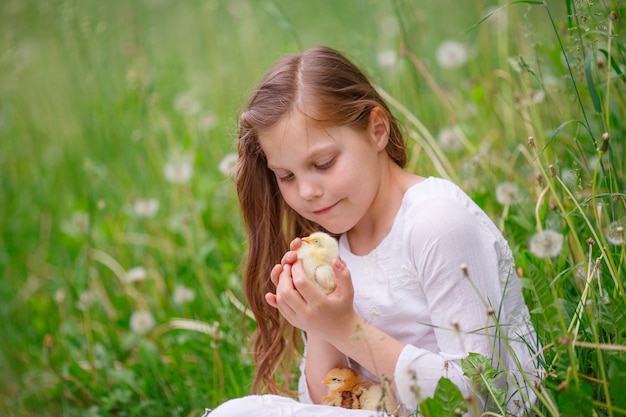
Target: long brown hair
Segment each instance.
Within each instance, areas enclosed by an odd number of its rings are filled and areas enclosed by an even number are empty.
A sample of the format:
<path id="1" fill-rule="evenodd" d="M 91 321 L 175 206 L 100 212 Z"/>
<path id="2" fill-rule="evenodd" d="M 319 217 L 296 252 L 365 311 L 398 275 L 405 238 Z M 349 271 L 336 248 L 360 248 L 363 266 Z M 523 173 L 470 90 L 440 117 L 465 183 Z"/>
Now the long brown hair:
<path id="1" fill-rule="evenodd" d="M 238 135 L 239 160 L 236 179 L 237 190 L 248 241 L 244 281 L 246 297 L 257 322 L 254 344 L 254 356 L 257 367 L 252 392 L 259 393 L 264 388 L 271 393 L 290 393 L 290 371 L 300 351 L 301 340 L 298 331 L 282 318 L 279 311 L 266 303 L 264 294 L 275 291 L 268 274 L 289 248 L 289 243 L 294 237 L 311 233 L 322 228 L 300 216 L 287 205 L 281 195 L 273 172 L 267 168 L 267 161 L 259 143 L 259 134 L 275 125 L 283 116 L 293 109 L 303 111 L 306 100 L 306 115 L 323 126 L 347 126 L 363 131 L 368 128 L 370 111 L 377 106 L 387 113 L 390 124 L 389 140 L 386 150 L 391 159 L 401 167 L 405 165 L 407 156 L 403 138 L 397 122 L 387 106 L 363 73 L 339 52 L 327 47 L 316 47 L 299 54 L 289 54 L 281 58 L 265 75 L 251 96 L 239 118 Z"/>

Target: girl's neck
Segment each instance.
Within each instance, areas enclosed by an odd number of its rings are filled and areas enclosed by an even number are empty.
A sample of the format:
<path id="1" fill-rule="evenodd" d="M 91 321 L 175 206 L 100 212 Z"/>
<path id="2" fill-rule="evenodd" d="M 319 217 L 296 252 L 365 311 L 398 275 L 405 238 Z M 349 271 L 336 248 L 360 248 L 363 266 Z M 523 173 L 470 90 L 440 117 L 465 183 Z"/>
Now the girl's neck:
<path id="1" fill-rule="evenodd" d="M 347 232 L 347 236 L 350 246 L 351 252 L 356 255 L 366 255 L 376 248 L 390 232 L 397 214 L 400 208 L 405 192 L 413 185 L 424 180 L 424 178 L 405 171 L 394 163 L 391 163 L 388 172 L 383 177 L 376 197 L 365 218 L 360 221 L 356 226 Z"/>

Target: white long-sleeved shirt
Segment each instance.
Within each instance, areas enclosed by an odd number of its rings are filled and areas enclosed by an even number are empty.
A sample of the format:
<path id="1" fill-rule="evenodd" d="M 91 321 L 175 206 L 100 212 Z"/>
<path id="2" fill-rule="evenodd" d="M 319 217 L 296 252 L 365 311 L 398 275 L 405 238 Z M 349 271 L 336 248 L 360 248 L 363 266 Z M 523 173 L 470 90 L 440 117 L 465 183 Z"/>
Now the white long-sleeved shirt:
<path id="1" fill-rule="evenodd" d="M 517 415 L 524 411 L 524 399 L 534 402 L 534 396 L 529 389 L 522 398 L 518 390 L 534 382 L 536 364 L 530 358 L 537 349 L 536 336 L 522 295 L 509 246 L 493 222 L 461 189 L 449 181 L 431 177 L 413 186 L 406 192 L 390 232 L 374 250 L 363 256 L 353 255 L 346 235 L 340 237 L 340 255 L 350 270 L 355 291 L 354 304 L 356 311 L 371 324 L 406 344 L 397 362 L 394 376 L 400 402 L 412 410 L 420 400 L 431 397 L 440 378 L 449 377 L 466 395 L 472 391 L 470 382 L 461 369 L 461 359 L 473 351 L 490 358 L 497 369 L 504 370 L 500 383 L 508 392 L 508 412 Z M 299 388 L 301 403 L 310 403 L 303 360 Z M 415 395 L 417 383 L 419 398 Z"/>
<path id="2" fill-rule="evenodd" d="M 412 187 L 406 192 L 390 232 L 375 250 L 364 256 L 352 255 L 347 237 L 340 237 L 340 255 L 348 264 L 355 290 L 354 306 L 359 314 L 374 325 L 405 344 L 397 363 L 394 376 L 400 402 L 412 411 L 420 400 L 431 397 L 440 378 L 448 377 L 466 394 L 471 392 L 470 382 L 462 373 L 460 362 L 471 351 L 490 357 L 497 369 L 506 370 L 500 386 L 508 388 L 508 412 L 516 415 L 523 414 L 524 400 L 534 401 L 534 394 L 523 387 L 534 382 L 535 364 L 531 362 L 531 355 L 537 351 L 536 337 L 518 283 L 511 252 L 505 240 L 488 216 L 457 186 L 443 179 L 429 178 Z M 257 417 L 371 417 L 373 412 L 312 404 L 308 391 L 305 372 L 305 352 L 299 384 L 300 401 L 276 395 L 253 395 L 229 400 L 210 412 L 210 417 L 229 417 L 253 415 Z M 523 397 L 517 392 L 519 386 L 526 393 Z M 415 395 L 414 384 L 418 387 L 419 399 Z M 493 315 L 487 314 L 489 305 L 494 311 Z M 464 276 L 462 264 L 468 275 Z"/>

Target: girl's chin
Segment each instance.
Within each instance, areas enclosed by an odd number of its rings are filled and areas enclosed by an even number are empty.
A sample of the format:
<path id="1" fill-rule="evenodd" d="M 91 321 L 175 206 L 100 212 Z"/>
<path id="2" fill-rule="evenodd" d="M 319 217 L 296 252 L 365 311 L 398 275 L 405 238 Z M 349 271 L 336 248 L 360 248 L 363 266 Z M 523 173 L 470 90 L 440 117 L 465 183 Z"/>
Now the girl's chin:
<path id="1" fill-rule="evenodd" d="M 350 228 L 344 225 L 330 224 L 325 224 L 319 223 L 321 227 L 322 227 L 330 233 L 332 234 L 339 235 L 344 233 L 348 231 Z"/>

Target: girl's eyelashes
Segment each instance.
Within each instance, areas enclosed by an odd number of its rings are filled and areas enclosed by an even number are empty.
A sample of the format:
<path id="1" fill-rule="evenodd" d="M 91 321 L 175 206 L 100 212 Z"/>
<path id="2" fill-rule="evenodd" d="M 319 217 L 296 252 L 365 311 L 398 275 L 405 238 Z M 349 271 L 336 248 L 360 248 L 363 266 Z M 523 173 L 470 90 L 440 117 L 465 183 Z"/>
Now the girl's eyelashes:
<path id="1" fill-rule="evenodd" d="M 287 173 L 289 174 L 281 175 L 276 175 L 276 176 L 280 182 L 287 182 L 293 179 L 294 177 L 295 176 L 291 173 Z"/>
<path id="2" fill-rule="evenodd" d="M 294 174 L 289 172 L 287 173 L 280 173 L 275 172 L 276 179 L 280 182 L 287 182 L 292 180 L 296 177 Z M 337 159 L 333 157 L 329 160 L 325 162 L 313 165 L 314 168 L 320 170 L 325 170 L 331 168 L 334 164 Z"/>
<path id="3" fill-rule="evenodd" d="M 335 158 L 333 158 L 325 162 L 320 164 L 316 164 L 315 167 L 322 170 L 330 168 L 334 163 L 335 162 Z"/>

